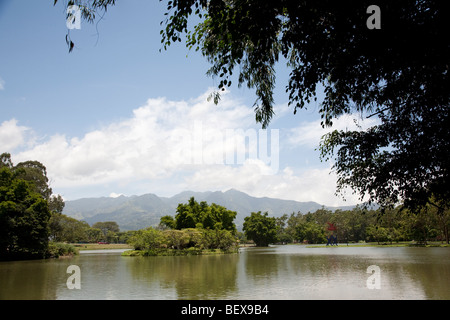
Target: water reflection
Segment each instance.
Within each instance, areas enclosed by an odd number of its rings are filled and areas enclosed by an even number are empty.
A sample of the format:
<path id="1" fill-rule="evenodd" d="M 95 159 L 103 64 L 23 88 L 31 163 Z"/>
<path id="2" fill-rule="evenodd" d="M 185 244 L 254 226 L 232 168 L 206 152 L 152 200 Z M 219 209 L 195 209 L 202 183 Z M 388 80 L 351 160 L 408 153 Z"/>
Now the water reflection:
<path id="1" fill-rule="evenodd" d="M 319 255 L 311 251 L 299 252 L 295 251 L 290 254 L 285 254 L 278 252 L 284 249 L 262 250 L 258 252 L 249 252 L 246 257 L 244 278 L 242 282 L 247 284 L 243 287 L 259 289 L 252 292 L 247 292 L 246 298 L 262 299 L 269 296 L 273 299 L 351 299 L 358 298 L 362 291 L 367 291 L 366 284 L 367 275 L 365 271 L 368 265 L 362 266 L 358 259 L 354 259 L 350 256 L 342 256 L 333 254 Z M 378 298 L 376 295 L 369 298 Z"/>
<path id="2" fill-rule="evenodd" d="M 184 257 L 123 257 L 118 254 L 83 254 L 70 259 L 10 262 L 0 262 L 0 299 L 224 299 L 427 299 L 450 299 L 450 291 L 447 286 L 450 278 L 450 250 L 446 248 L 353 248 L 349 247 L 327 248 L 309 248 L 294 245 L 265 248 L 244 248 L 240 254 Z M 69 290 L 65 284 L 70 275 L 66 273 L 67 267 L 73 264 L 79 266 L 81 271 L 81 290 Z M 366 272 L 369 265 L 376 265 L 380 267 L 381 290 L 368 290 L 366 282 L 370 275 Z"/>
<path id="3" fill-rule="evenodd" d="M 236 267 L 239 256 L 234 254 L 229 255 L 196 256 L 180 257 L 141 257 L 129 258 L 126 264 L 135 284 L 146 285 L 149 289 L 158 287 L 169 292 L 173 291 L 168 298 L 189 299 L 220 299 L 232 296 L 237 289 L 237 274 Z"/>
<path id="4" fill-rule="evenodd" d="M 58 279 L 54 276 L 58 274 L 58 260 L 43 260 L 40 261 L 0 262 L 0 300 L 11 299 L 16 299 L 33 300 L 45 298 L 46 299 L 57 299 L 56 288 Z"/>
<path id="5" fill-rule="evenodd" d="M 310 248 L 295 246 L 285 246 L 275 248 L 254 250 L 248 251 L 245 258 L 243 275 L 240 279 L 240 292 L 246 298 L 265 299 L 268 295 L 273 299 L 450 299 L 450 291 L 447 286 L 450 275 L 450 251 L 445 248 Z M 371 265 L 379 265 L 381 272 L 381 290 L 368 290 L 366 282 L 369 276 L 366 269 Z M 245 290 L 251 288 L 256 290 Z"/>

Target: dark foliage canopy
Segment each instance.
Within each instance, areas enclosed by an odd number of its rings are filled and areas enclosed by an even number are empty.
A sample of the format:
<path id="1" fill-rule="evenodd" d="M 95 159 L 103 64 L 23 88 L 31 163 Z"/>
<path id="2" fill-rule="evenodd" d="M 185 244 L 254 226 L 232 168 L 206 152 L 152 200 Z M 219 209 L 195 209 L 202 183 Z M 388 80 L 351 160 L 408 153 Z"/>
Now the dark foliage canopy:
<path id="1" fill-rule="evenodd" d="M 14 167 L 9 154 L 5 153 L 0 156 L 0 260 L 7 259 L 18 259 L 34 257 L 43 258 L 47 251 L 48 241 L 48 223 L 51 213 L 47 201 L 40 192 L 39 183 L 45 178 L 40 179 L 30 171 L 30 163 L 23 163 Z M 37 167 L 42 167 L 45 169 L 41 164 Z M 34 166 L 38 164 L 33 162 Z"/>

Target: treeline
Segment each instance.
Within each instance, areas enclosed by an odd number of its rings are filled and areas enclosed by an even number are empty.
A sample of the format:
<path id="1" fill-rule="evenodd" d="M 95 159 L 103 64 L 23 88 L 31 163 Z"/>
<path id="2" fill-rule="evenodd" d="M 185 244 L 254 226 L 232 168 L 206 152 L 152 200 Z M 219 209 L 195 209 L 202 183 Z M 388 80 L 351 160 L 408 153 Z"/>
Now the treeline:
<path id="1" fill-rule="evenodd" d="M 390 243 L 404 241 L 414 241 L 425 245 L 428 241 L 441 241 L 449 244 L 450 210 L 444 210 L 430 201 L 429 205 L 416 212 L 411 211 L 400 206 L 393 208 L 380 208 L 376 210 L 367 209 L 363 206 L 357 206 L 351 210 L 339 210 L 333 211 L 323 208 L 314 212 L 285 214 L 280 217 L 270 217 L 268 213 L 254 212 L 244 218 L 243 232 L 237 232 L 233 221 L 237 213 L 215 204 L 209 205 L 205 202 L 199 203 L 192 197 L 187 204 L 179 204 L 176 217 L 168 216 L 162 217 L 158 229 L 151 228 L 137 232 L 128 242 L 136 248 L 151 250 L 158 248 L 223 248 L 234 246 L 237 241 L 243 242 L 251 240 L 258 246 L 265 246 L 275 243 L 327 243 L 327 239 L 330 235 L 334 235 L 339 243 L 364 242 Z"/>
<path id="2" fill-rule="evenodd" d="M 333 233 L 340 243 L 368 242 L 389 243 L 414 240 L 418 243 L 427 243 L 427 241 L 443 241 L 448 243 L 448 232 L 450 225 L 450 211 L 440 211 L 431 205 L 418 212 L 412 212 L 403 208 L 369 210 L 358 206 L 351 210 L 339 210 L 333 211 L 322 208 L 314 212 L 285 214 L 280 217 L 270 217 L 267 212 L 253 212 L 244 219 L 243 232 L 237 231 L 234 221 L 237 213 L 214 203 L 210 205 L 205 202 L 198 202 L 192 197 L 187 204 L 179 204 L 175 216 L 163 216 L 158 226 L 134 231 L 121 232 L 116 222 L 98 222 L 92 225 L 61 214 L 53 213 L 49 221 L 50 239 L 56 242 L 66 242 L 70 243 L 89 242 L 128 243 L 137 250 L 146 251 L 151 254 L 161 249 L 209 249 L 234 250 L 238 242 L 246 242 L 251 241 L 258 246 L 265 246 L 276 243 L 326 243 L 329 235 Z M 332 232 L 327 229 L 332 223 L 337 229 Z"/>
<path id="3" fill-rule="evenodd" d="M 276 219 L 277 231 L 277 242 L 286 242 L 327 243 L 327 237 L 332 233 L 328 229 L 329 223 L 334 225 L 337 229 L 333 232 L 337 237 L 339 242 L 357 242 L 362 241 L 382 243 L 390 243 L 402 241 L 414 241 L 425 244 L 429 241 L 441 241 L 449 244 L 450 210 L 442 210 L 434 205 L 430 204 L 416 213 L 400 206 L 390 209 L 382 208 L 375 210 L 370 210 L 358 206 L 351 210 L 337 210 L 333 212 L 325 209 L 320 209 L 315 212 L 304 214 L 298 213 L 286 214 Z"/>
<path id="4" fill-rule="evenodd" d="M 357 207 L 352 210 L 338 210 L 334 212 L 324 209 L 305 214 L 297 213 L 285 214 L 278 218 L 270 217 L 267 213 L 253 212 L 244 219 L 243 232 L 238 232 L 234 223 L 237 213 L 216 204 L 198 203 L 193 197 L 185 204 L 179 204 L 175 216 L 163 216 L 158 227 L 134 231 L 121 232 L 116 222 L 98 222 L 92 225 L 69 217 L 63 214 L 64 202 L 61 196 L 53 194 L 49 185 L 45 166 L 36 161 L 27 161 L 14 165 L 9 154 L 5 153 L 0 155 L 0 259 L 44 258 L 72 252 L 70 247 L 59 243 L 99 242 L 120 243 L 128 243 L 136 249 L 150 253 L 156 250 L 234 250 L 239 242 L 251 240 L 258 246 L 266 246 L 272 243 L 289 243 L 293 242 L 326 243 L 327 237 L 332 233 L 337 237 L 339 242 L 354 242 L 365 241 L 382 243 L 414 240 L 419 243 L 430 241 L 444 241 L 449 244 L 450 212 L 448 203 L 441 204 L 430 199 L 429 204 L 416 212 L 406 209 L 401 206 L 391 209 L 368 210 L 363 207 Z M 327 228 L 331 223 L 337 229 L 332 231 Z"/>
<path id="5" fill-rule="evenodd" d="M 95 243 L 99 242 L 116 243 L 126 243 L 127 241 L 133 233 L 132 231 L 121 232 L 118 225 L 115 221 L 97 222 L 90 226 L 87 222 L 78 220 L 67 216 L 63 214 L 53 214 L 49 221 L 49 239 L 55 242 L 78 243 Z"/>

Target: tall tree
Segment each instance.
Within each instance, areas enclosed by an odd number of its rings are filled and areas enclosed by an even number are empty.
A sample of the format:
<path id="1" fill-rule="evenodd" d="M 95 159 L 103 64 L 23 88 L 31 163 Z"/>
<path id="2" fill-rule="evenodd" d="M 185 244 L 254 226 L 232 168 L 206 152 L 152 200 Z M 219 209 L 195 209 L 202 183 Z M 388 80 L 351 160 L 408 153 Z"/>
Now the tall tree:
<path id="1" fill-rule="evenodd" d="M 101 230 L 105 237 L 107 236 L 108 232 L 118 233 L 120 230 L 119 226 L 118 226 L 117 222 L 113 221 L 108 221 L 104 222 L 97 222 L 92 225 L 92 228 Z"/>
<path id="2" fill-rule="evenodd" d="M 264 212 L 263 215 L 260 211 L 258 212 L 252 212 L 251 215 L 244 218 L 243 230 L 247 238 L 254 241 L 257 246 L 266 246 L 277 241 L 277 233 L 278 229 L 275 217 L 268 217 L 268 212 Z"/>
<path id="3" fill-rule="evenodd" d="M 56 242 L 63 242 L 74 243 L 88 240 L 88 231 L 90 228 L 87 222 L 78 220 L 60 213 L 52 212 L 51 217 L 49 221 L 49 225 L 50 239 Z"/>
<path id="4" fill-rule="evenodd" d="M 43 258 L 47 250 L 48 242 L 48 222 L 50 218 L 50 211 L 46 200 L 40 194 L 36 192 L 33 183 L 18 178 L 14 171 L 5 166 L 0 168 L 0 259 L 11 259 L 35 257 Z"/>
<path id="5" fill-rule="evenodd" d="M 175 229 L 180 229 L 201 227 L 207 229 L 211 229 L 226 230 L 236 233 L 236 227 L 234 221 L 237 214 L 236 212 L 227 209 L 214 203 L 209 205 L 204 201 L 198 203 L 193 196 L 191 197 L 187 204 L 179 204 L 177 208 L 177 213 L 174 220 L 169 216 L 165 216 L 161 218 L 161 224 L 168 226 L 174 226 Z"/>
<path id="6" fill-rule="evenodd" d="M 46 253 L 48 246 L 49 234 L 49 222 L 52 211 L 56 214 L 61 214 L 60 212 L 64 206 L 64 202 L 61 196 L 52 196 L 52 191 L 48 184 L 47 172 L 45 166 L 37 161 L 26 161 L 14 166 L 9 153 L 4 153 L 0 155 L 0 258 L 9 259 L 15 258 L 38 257 L 43 258 Z"/>
<path id="7" fill-rule="evenodd" d="M 44 199 L 49 200 L 52 194 L 52 190 L 49 185 L 49 180 L 47 176 L 47 171 L 45 166 L 41 163 L 37 161 L 26 161 L 24 162 L 18 163 L 15 167 L 17 170 L 20 178 L 22 178 L 25 180 L 33 182 L 36 192 L 42 195 Z"/>

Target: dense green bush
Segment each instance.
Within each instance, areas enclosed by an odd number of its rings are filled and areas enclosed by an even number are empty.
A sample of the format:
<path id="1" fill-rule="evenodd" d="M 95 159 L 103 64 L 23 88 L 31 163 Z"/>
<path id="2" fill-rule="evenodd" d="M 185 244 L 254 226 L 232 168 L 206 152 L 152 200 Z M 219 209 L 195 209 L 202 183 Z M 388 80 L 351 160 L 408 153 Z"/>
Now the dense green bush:
<path id="1" fill-rule="evenodd" d="M 48 249 L 46 255 L 51 258 L 57 258 L 61 256 L 67 256 L 79 254 L 77 250 L 74 246 L 69 244 L 63 243 L 50 242 L 48 246 Z"/>
<path id="2" fill-rule="evenodd" d="M 190 228 L 179 230 L 158 230 L 151 227 L 146 229 L 136 231 L 129 239 L 128 242 L 136 250 L 148 251 L 148 255 L 161 255 L 161 249 L 167 250 L 188 250 L 187 253 L 194 254 L 203 250 L 219 249 L 225 251 L 233 250 L 237 245 L 237 240 L 233 235 L 231 231 L 217 229 L 213 230 L 200 228 L 201 229 Z"/>

